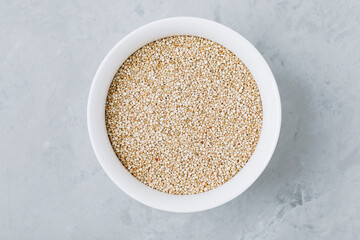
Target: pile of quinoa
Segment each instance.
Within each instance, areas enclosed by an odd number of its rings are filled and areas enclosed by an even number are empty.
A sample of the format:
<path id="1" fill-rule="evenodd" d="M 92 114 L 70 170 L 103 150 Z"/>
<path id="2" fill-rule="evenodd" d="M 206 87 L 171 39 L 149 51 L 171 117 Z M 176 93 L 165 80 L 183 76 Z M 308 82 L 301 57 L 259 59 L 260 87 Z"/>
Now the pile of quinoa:
<path id="1" fill-rule="evenodd" d="M 129 172 L 139 180 L 150 187 L 163 192 L 178 195 L 197 194 L 216 188 L 231 179 L 246 163 L 254 151 L 260 136 L 262 124 L 262 106 L 259 90 L 250 72 L 241 60 L 226 48 L 210 40 L 193 36 L 174 36 L 157 40 L 146 45 L 135 52 L 124 62 L 114 77 L 108 92 L 105 114 L 107 132 L 114 151 L 121 162 Z"/>

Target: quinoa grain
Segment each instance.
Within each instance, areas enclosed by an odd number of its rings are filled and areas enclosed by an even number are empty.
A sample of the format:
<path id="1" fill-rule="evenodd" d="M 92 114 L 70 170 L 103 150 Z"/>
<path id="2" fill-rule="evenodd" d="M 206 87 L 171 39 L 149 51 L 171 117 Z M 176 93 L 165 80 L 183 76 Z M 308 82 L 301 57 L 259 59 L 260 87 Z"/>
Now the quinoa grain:
<path id="1" fill-rule="evenodd" d="M 166 193 L 181 195 L 201 193 L 216 188 L 232 178 L 246 163 L 254 151 L 260 136 L 262 124 L 262 108 L 259 90 L 248 68 L 229 50 L 210 40 L 193 36 L 173 36 L 154 41 L 139 49 L 124 62 L 114 77 L 108 92 L 105 114 L 107 131 L 112 146 L 118 158 L 128 171 L 139 180 L 150 187 Z"/>

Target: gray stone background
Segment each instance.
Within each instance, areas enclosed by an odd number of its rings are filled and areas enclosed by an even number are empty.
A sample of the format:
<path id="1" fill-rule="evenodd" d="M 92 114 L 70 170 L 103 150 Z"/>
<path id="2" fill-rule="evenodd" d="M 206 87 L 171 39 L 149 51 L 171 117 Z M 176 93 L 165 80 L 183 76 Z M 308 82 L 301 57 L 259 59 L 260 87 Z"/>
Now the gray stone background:
<path id="1" fill-rule="evenodd" d="M 52 1 L 0 0 L 0 221 L 0 239 L 215 239 L 357 239 L 360 229 L 360 1 L 339 1 L 285 1 L 197 1 L 193 0 L 167 1 L 118 1 Z M 99 165 L 91 147 L 86 127 L 86 107 L 89 90 L 96 69 L 107 52 L 125 35 L 141 25 L 160 18 L 183 15 L 202 17 L 220 22 L 236 30 L 256 46 L 268 62 L 278 83 L 282 101 L 283 115 L 282 131 L 275 154 L 263 174 L 245 193 L 225 205 L 204 212 L 189 214 L 174 214 L 149 208 L 128 197 L 111 182 Z"/>

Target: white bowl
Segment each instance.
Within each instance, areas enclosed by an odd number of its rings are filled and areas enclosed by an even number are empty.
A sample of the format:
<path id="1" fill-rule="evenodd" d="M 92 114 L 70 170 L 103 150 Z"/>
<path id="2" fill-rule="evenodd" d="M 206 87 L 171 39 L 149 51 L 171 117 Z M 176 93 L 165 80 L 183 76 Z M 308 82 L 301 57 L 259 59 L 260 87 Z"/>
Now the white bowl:
<path id="1" fill-rule="evenodd" d="M 115 184 L 131 197 L 146 205 L 162 210 L 174 212 L 195 212 L 212 208 L 228 202 L 246 190 L 256 180 L 266 167 L 272 155 L 278 140 L 281 123 L 281 104 L 278 89 L 273 75 L 267 63 L 255 47 L 239 34 L 228 27 L 212 21 L 193 17 L 177 17 L 164 19 L 150 23 L 137 29 L 129 34 L 116 44 L 106 56 L 99 67 L 93 80 L 89 96 L 87 117 L 89 134 L 94 151 L 102 167 Z M 105 106 L 108 89 L 115 74 L 124 61 L 134 52 L 141 47 L 155 40 L 174 35 L 192 35 L 207 38 L 220 44 L 230 50 L 240 58 L 250 70 L 259 88 L 263 107 L 263 125 L 259 141 L 255 150 L 247 164 L 230 180 L 224 184 L 210 191 L 204 193 L 191 195 L 171 195 L 152 189 L 138 180 L 128 172 L 118 159 L 113 150 L 107 134 L 105 123 Z"/>

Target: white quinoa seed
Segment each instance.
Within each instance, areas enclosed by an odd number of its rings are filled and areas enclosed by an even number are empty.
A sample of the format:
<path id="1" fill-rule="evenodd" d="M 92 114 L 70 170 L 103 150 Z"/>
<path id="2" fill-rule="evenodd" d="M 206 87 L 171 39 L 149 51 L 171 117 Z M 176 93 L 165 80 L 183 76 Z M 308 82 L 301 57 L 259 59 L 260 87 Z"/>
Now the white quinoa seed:
<path id="1" fill-rule="evenodd" d="M 222 46 L 210 40 L 193 36 L 173 36 L 154 41 L 139 49 L 124 62 L 114 77 L 108 92 L 105 112 L 107 132 L 114 151 L 127 170 L 140 181 L 154 189 L 167 193 L 179 195 L 196 194 L 216 188 L 232 178 L 244 166 L 251 156 L 258 142 L 262 125 L 262 108 L 259 90 L 250 72 L 238 57 Z"/>

